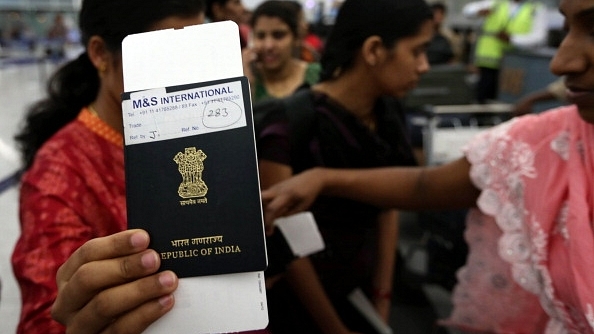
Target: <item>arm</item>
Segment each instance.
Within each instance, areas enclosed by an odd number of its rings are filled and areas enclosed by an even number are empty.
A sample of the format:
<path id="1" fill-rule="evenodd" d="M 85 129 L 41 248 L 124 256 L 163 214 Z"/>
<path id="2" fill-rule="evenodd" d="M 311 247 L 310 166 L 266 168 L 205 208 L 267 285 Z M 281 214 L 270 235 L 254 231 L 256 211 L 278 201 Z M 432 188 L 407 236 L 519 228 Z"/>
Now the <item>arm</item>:
<path id="1" fill-rule="evenodd" d="M 288 267 L 285 273 L 285 277 L 296 295 L 317 325 L 323 332 L 329 334 L 348 333 L 347 329 L 342 322 L 330 301 L 312 265 L 308 258 L 301 258 L 292 262 Z M 292 176 L 292 168 L 286 165 L 266 160 L 261 160 L 259 164 L 260 178 L 262 187 L 269 187 Z"/>
<path id="2" fill-rule="evenodd" d="M 566 100 L 566 88 L 564 82 L 564 78 L 560 76 L 560 78 L 551 83 L 544 89 L 529 94 L 518 101 L 515 106 L 513 111 L 513 115 L 516 116 L 532 113 L 534 104 L 539 102 L 543 102 L 555 100 L 563 102 L 567 101 Z"/>
<path id="3" fill-rule="evenodd" d="M 255 91 L 255 87 L 256 73 L 254 72 L 256 69 L 256 63 L 257 55 L 253 49 L 253 48 L 248 46 L 242 50 L 242 62 L 243 70 L 244 74 L 247 78 L 251 88 L 252 97 Z"/>
<path id="4" fill-rule="evenodd" d="M 155 274 L 160 264 L 159 256 L 155 251 L 147 249 L 149 242 L 149 235 L 143 230 L 129 230 L 109 236 L 90 240 L 73 253 L 57 272 L 58 295 L 52 308 L 52 316 L 59 322 L 67 326 L 67 333 L 88 333 L 111 332 L 141 333 L 153 322 L 171 309 L 174 303 L 172 292 L 177 288 L 178 280 L 173 272 L 167 271 Z"/>
<path id="5" fill-rule="evenodd" d="M 377 245 L 377 260 L 372 285 L 372 301 L 376 309 L 384 321 L 388 324 L 390 313 L 393 278 L 398 241 L 399 218 L 397 210 L 388 210 L 381 213 L 378 218 Z"/>
<path id="6" fill-rule="evenodd" d="M 536 103 L 546 101 L 554 100 L 557 98 L 549 90 L 545 89 L 528 94 L 515 104 L 512 114 L 515 116 L 519 116 L 532 113 L 533 112 L 533 108 Z"/>
<path id="7" fill-rule="evenodd" d="M 310 206 L 317 196 L 322 193 L 326 195 L 343 197 L 371 204 L 380 207 L 414 210 L 427 209 L 449 209 L 469 207 L 473 206 L 479 194 L 479 190 L 473 185 L 469 177 L 470 164 L 464 157 L 450 163 L 434 167 L 412 167 L 408 168 L 398 167 L 361 170 L 344 170 L 317 168 L 306 171 L 292 178 L 274 186 L 262 192 L 262 198 L 265 205 L 265 219 L 268 225 L 274 218 L 299 212 Z"/>
<path id="8" fill-rule="evenodd" d="M 313 266 L 308 258 L 300 258 L 289 265 L 287 269 L 286 276 L 288 282 L 298 298 L 305 307 L 312 318 L 322 332 L 326 334 L 332 334 L 351 333 L 339 317 L 324 290 L 317 275 Z"/>

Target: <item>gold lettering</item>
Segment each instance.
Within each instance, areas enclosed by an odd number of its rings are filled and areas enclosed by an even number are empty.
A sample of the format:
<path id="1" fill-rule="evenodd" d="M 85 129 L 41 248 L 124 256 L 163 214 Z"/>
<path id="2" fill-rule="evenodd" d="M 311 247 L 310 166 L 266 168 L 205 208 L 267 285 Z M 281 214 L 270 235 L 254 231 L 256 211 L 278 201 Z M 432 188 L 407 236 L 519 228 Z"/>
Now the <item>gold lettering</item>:
<path id="1" fill-rule="evenodd" d="M 221 246 L 202 248 L 197 248 L 186 250 L 179 250 L 168 252 L 161 252 L 159 257 L 163 260 L 171 260 L 203 256 L 229 254 L 238 253 L 242 252 L 238 245 L 231 245 L 227 246 Z M 176 243 L 179 245 L 189 243 L 189 239 L 173 240 L 172 243 Z M 216 237 L 206 237 L 204 238 L 196 238 L 194 239 L 208 240 Z M 222 236 L 218 236 L 217 239 Z"/>
<path id="2" fill-rule="evenodd" d="M 207 244 L 209 244 L 217 242 L 223 242 L 223 236 L 211 236 L 207 237 L 203 237 L 195 238 L 190 239 L 192 245 Z"/>
<path id="3" fill-rule="evenodd" d="M 179 239 L 177 240 L 172 240 L 171 242 L 173 247 L 176 247 L 189 246 L 189 239 Z"/>
<path id="4" fill-rule="evenodd" d="M 188 199 L 186 200 L 180 200 L 179 202 L 181 206 L 191 205 L 195 205 L 196 204 L 201 203 L 194 199 Z"/>
<path id="5" fill-rule="evenodd" d="M 234 253 L 241 253 L 241 249 L 237 245 L 234 245 L 230 246 L 218 246 L 214 248 L 215 250 L 215 255 L 227 254 Z"/>
<path id="6" fill-rule="evenodd" d="M 160 253 L 162 261 L 163 260 L 167 260 L 172 259 L 197 257 L 201 255 L 207 255 L 210 252 L 204 252 L 206 253 L 202 254 L 201 250 L 197 249 L 193 249 L 189 250 L 184 250 L 169 252 L 164 252 Z"/>

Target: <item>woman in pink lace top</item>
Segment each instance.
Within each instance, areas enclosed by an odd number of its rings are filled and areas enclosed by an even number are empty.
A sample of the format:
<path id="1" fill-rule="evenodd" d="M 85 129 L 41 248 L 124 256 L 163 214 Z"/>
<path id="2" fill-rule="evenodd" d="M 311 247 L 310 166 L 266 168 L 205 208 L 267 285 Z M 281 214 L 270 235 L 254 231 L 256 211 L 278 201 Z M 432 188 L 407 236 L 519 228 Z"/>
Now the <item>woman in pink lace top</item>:
<path id="1" fill-rule="evenodd" d="M 594 0 L 561 0 L 560 9 L 565 18 L 566 36 L 551 64 L 552 71 L 558 75 L 564 75 L 570 106 L 514 119 L 479 135 L 464 148 L 465 157 L 445 165 L 428 168 L 388 168 L 364 171 L 317 169 L 307 171 L 264 192 L 267 220 L 306 209 L 317 194 L 344 196 L 382 206 L 412 209 L 473 207 L 467 218 L 466 236 L 470 250 L 466 265 L 458 272 L 458 284 L 453 293 L 454 311 L 442 324 L 473 332 L 504 333 L 594 333 L 594 191 L 594 24 Z"/>

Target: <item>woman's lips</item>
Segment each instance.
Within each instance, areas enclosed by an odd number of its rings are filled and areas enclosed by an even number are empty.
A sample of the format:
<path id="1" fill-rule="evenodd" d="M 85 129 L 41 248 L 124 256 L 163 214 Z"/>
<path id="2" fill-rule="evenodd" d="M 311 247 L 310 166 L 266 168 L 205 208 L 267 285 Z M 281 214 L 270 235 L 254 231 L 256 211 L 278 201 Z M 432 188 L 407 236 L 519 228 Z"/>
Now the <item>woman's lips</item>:
<path id="1" fill-rule="evenodd" d="M 590 90 L 573 87 L 568 87 L 566 93 L 567 93 L 566 97 L 569 102 L 575 104 L 579 104 L 577 105 L 583 104 L 594 105 L 594 90 Z"/>

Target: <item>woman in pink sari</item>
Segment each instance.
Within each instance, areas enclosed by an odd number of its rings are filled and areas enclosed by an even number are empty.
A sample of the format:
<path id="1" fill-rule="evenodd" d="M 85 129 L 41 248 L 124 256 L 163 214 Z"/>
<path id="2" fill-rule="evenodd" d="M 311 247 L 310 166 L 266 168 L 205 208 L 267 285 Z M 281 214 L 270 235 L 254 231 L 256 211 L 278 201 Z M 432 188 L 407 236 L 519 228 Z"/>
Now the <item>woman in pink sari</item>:
<path id="1" fill-rule="evenodd" d="M 458 272 L 458 284 L 453 293 L 454 311 L 442 324 L 471 332 L 490 333 L 594 333 L 594 190 L 594 24 L 594 0 L 562 0 L 559 8 L 565 17 L 567 34 L 551 64 L 551 70 L 558 75 L 564 75 L 569 100 L 573 105 L 534 115 L 518 118 L 478 135 L 464 149 L 465 157 L 446 165 L 429 168 L 388 168 L 364 171 L 313 169 L 263 192 L 267 220 L 306 209 L 316 195 L 343 196 L 385 207 L 412 209 L 474 207 L 468 215 L 465 236 L 470 248 L 466 265 Z"/>

